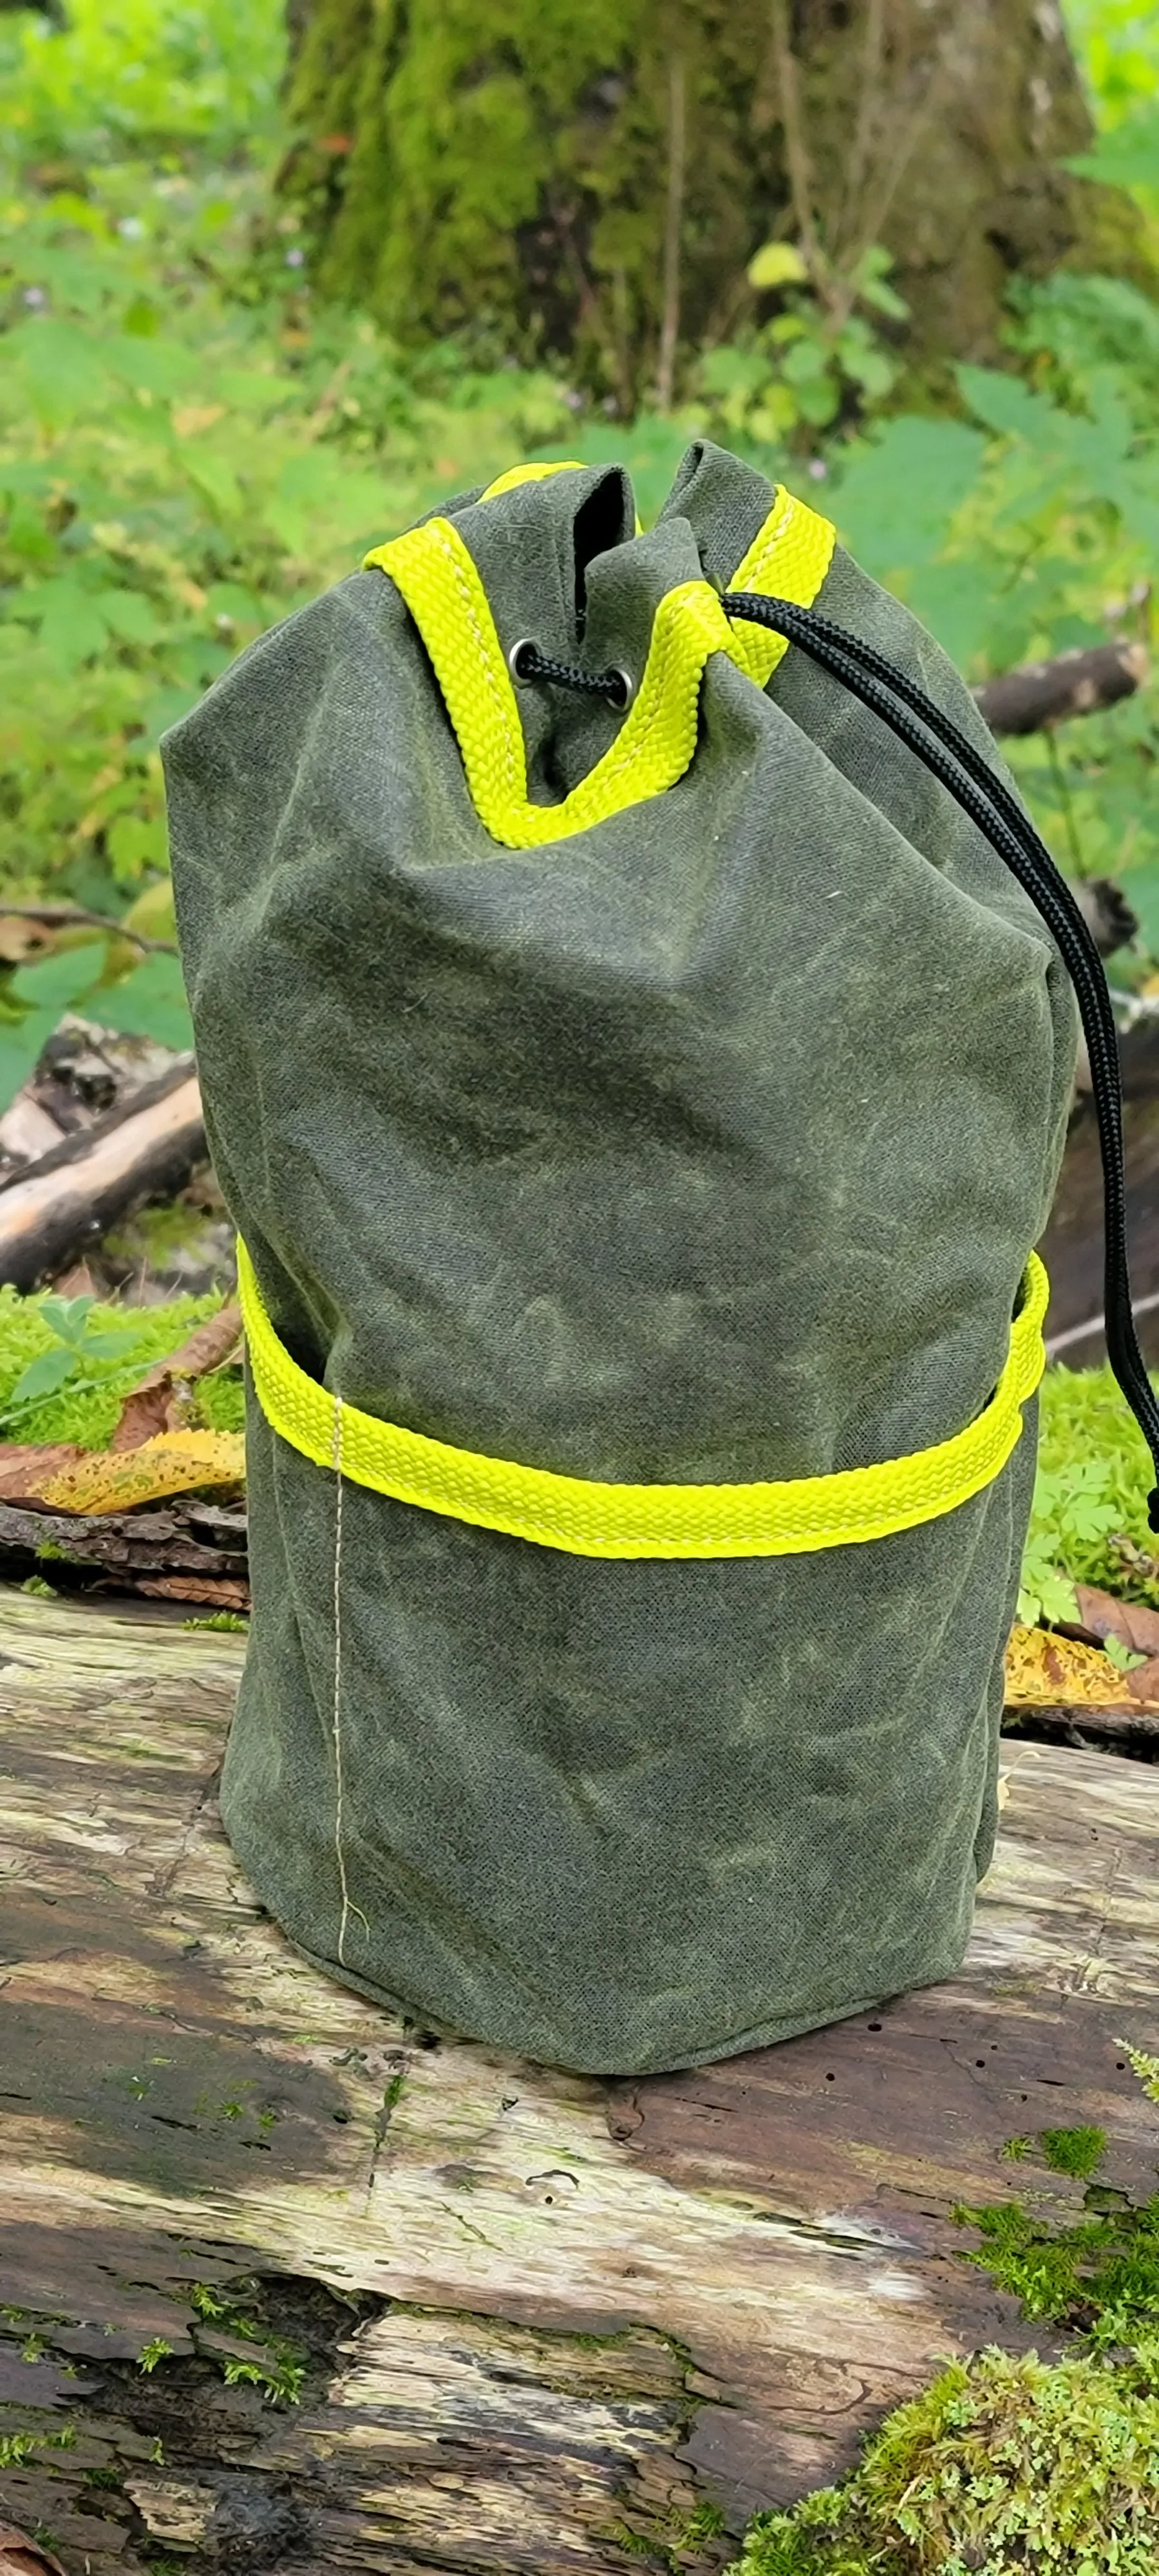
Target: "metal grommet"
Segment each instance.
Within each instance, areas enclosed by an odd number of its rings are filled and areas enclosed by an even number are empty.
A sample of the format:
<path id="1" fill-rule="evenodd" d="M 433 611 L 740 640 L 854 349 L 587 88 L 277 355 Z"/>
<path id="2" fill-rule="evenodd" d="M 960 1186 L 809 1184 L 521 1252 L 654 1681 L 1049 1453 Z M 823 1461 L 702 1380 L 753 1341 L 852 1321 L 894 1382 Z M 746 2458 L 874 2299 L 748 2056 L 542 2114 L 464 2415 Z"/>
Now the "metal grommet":
<path id="1" fill-rule="evenodd" d="M 530 685 L 530 681 L 521 671 L 519 667 L 520 658 L 528 651 L 538 653 L 538 646 L 533 638 L 524 637 L 517 640 L 510 649 L 506 658 L 509 673 L 514 683 L 518 686 Z"/>
<path id="2" fill-rule="evenodd" d="M 636 683 L 631 673 L 621 667 L 615 666 L 615 675 L 621 683 L 622 696 L 613 702 L 618 712 L 626 713 L 630 708 L 636 695 Z"/>

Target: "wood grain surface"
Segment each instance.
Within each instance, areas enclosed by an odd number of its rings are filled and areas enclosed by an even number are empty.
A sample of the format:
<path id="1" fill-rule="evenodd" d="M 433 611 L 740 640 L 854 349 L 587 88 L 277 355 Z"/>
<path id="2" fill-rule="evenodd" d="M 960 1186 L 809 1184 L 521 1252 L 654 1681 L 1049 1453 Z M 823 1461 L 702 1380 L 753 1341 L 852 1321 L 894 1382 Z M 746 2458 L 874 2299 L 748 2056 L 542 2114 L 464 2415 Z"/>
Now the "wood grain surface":
<path id="1" fill-rule="evenodd" d="M 613 2085 L 536 2068 L 469 2044 L 436 2043 L 319 1976 L 289 1948 L 244 1883 L 216 1822 L 214 1788 L 244 1641 L 130 1614 L 0 1593 L 0 2444 L 0 2517 L 39 2530 L 73 2576 L 143 2576 L 148 2568 L 390 2571 L 388 2576 L 553 2576 L 653 2564 L 703 2575 L 725 2562 L 748 2513 L 844 2470 L 862 2434 L 948 2355 L 994 2339 L 1047 2349 L 963 2254 L 975 2240 L 951 2211 L 1029 2187 L 1000 2151 L 1011 2134 L 1096 2121 L 1109 2131 L 1108 2179 L 1152 2189 L 1157 2118 L 1124 2063 L 1119 2040 L 1156 2047 L 1158 1773 L 1144 1763 L 1009 1740 L 1002 1838 L 962 1977 L 820 2034 L 689 2074 Z M 1036 2166 L 1031 2187 L 1073 2210 L 1082 2187 Z M 299 2404 L 270 2402 L 285 2355 L 296 2356 Z"/>

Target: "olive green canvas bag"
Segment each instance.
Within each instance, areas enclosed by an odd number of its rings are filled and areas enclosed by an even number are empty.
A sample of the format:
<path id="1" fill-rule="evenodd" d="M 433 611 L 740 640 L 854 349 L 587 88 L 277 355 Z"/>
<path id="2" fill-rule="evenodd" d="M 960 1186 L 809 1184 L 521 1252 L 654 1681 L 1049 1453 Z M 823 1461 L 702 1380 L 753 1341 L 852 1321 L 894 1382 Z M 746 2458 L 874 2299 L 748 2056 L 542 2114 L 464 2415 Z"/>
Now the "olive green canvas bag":
<path id="1" fill-rule="evenodd" d="M 420 2024 L 597 2073 L 672 2069 L 781 2039 L 955 1972 L 994 1840 L 1001 1675 L 1031 1492 L 1046 1280 L 1032 1251 L 1050 1209 L 1075 1066 L 1077 993 L 1092 1066 L 1108 1183 L 1108 1336 L 1118 1375 L 1154 1447 L 1159 1419 L 1133 1335 L 1124 1261 L 1115 1032 L 1098 957 L 959 677 L 909 613 L 857 569 L 823 517 L 710 444 L 694 446 L 649 533 L 620 468 L 525 466 L 447 505 L 246 652 L 164 743 L 179 921 L 213 1156 L 235 1222 L 250 1359 L 249 1499 L 254 1619 L 223 1783 L 226 1828 L 261 1897 L 307 1956 Z"/>

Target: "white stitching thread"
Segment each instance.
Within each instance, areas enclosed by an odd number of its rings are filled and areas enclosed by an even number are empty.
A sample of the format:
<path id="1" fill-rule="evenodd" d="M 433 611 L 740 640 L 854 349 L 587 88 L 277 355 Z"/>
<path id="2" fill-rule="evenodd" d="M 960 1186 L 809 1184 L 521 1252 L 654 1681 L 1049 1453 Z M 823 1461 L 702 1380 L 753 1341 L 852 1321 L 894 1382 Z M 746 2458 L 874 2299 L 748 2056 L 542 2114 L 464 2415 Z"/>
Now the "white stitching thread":
<path id="1" fill-rule="evenodd" d="M 341 1718 L 342 1698 L 342 1640 L 341 1607 L 344 1478 L 343 1467 L 343 1399 L 335 1395 L 333 1422 L 333 1465 L 336 1481 L 333 1616 L 334 1633 L 332 1726 L 334 1747 L 336 1800 L 335 1807 L 335 1849 L 341 1893 L 341 1910 L 337 1952 L 338 1964 L 346 1966 L 345 1945 L 350 1915 L 356 1913 L 369 1940 L 370 1927 L 366 1915 L 350 1901 L 342 1839 L 344 1815 L 344 1780 Z"/>

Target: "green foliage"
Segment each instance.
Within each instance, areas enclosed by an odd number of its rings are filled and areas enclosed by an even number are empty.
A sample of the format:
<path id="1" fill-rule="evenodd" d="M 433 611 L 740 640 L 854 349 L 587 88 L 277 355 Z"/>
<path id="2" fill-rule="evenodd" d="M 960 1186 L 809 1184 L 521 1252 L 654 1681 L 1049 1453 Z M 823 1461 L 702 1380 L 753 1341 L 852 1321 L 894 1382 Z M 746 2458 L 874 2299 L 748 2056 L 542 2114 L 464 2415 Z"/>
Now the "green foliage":
<path id="1" fill-rule="evenodd" d="M 1134 1555 L 1151 1564 L 1147 1498 L 1155 1478 L 1144 1442 L 1108 1366 L 1076 1372 L 1057 1365 L 1047 1370 L 1040 1394 L 1040 1449 L 1032 1512 L 1023 1564 L 1019 1617 L 1028 1623 L 1077 1620 L 1076 1581 L 1159 1605 L 1155 1578 L 1131 1563 Z"/>
<path id="2" fill-rule="evenodd" d="M 899 364 L 880 334 L 880 318 L 904 321 L 907 308 L 888 282 L 891 257 L 878 246 L 863 253 L 848 280 L 813 280 L 800 253 L 787 243 L 773 242 L 757 253 L 748 268 L 749 282 L 763 295 L 776 296 L 777 310 L 732 342 L 709 351 L 700 362 L 696 382 L 712 433 L 726 444 L 813 451 L 819 433 L 869 416 L 882 407 L 897 380 Z"/>
<path id="3" fill-rule="evenodd" d="M 1159 2102 L 1159 2057 L 1143 2052 L 1123 2041 L 1118 2041 L 1117 2045 L 1123 2049 L 1124 2056 L 1141 2083 L 1149 2099 Z"/>
<path id="4" fill-rule="evenodd" d="M 169 152 L 191 142 L 211 142 L 223 160 L 251 141 L 255 130 L 270 130 L 284 54 L 284 14 L 279 0 L 200 0 L 173 10 L 150 0 L 70 0 L 63 34 L 31 11 L 0 30 L 0 74 L 6 90 L 5 116 L 28 156 L 48 154 L 83 162 L 119 159 L 127 151 Z"/>
<path id="5" fill-rule="evenodd" d="M 1067 0 L 1065 12 L 1071 41 L 1084 74 L 1099 129 L 1094 149 L 1067 165 L 1079 174 L 1128 191 L 1151 221 L 1153 243 L 1159 236 L 1159 119 L 1155 106 L 1159 87 L 1159 19 L 1153 7 L 1139 6 L 1139 0 Z"/>
<path id="6" fill-rule="evenodd" d="M 138 2356 L 137 2367 L 144 2375 L 151 2375 L 162 2359 L 172 2356 L 173 2348 L 166 2338 L 158 2335 L 147 2341 Z"/>
<path id="7" fill-rule="evenodd" d="M 197 1325 L 219 1310 L 221 1296 L 181 1297 L 164 1304 L 128 1310 L 83 1299 L 68 1301 L 48 1295 L 23 1297 L 8 1285 L 0 1289 L 0 1438 L 31 1442 L 72 1441 L 89 1450 L 107 1447 L 126 1392 L 153 1363 L 175 1351 Z M 211 1383 L 222 1388 L 213 1401 L 213 1410 L 236 1418 L 204 1422 L 207 1428 L 236 1428 L 243 1404 L 238 1373 L 230 1370 Z"/>
<path id="8" fill-rule="evenodd" d="M 110 1358 L 127 1365 L 131 1356 L 125 1345 L 132 1345 L 132 1357 L 138 1364 L 139 1330 L 130 1322 L 105 1331 L 91 1329 L 91 1312 L 97 1300 L 90 1295 L 68 1299 L 48 1294 L 41 1301 L 40 1314 L 54 1337 L 54 1343 L 27 1363 L 11 1392 L 10 1405 L 14 1410 L 60 1392 L 67 1382 L 83 1377 L 92 1361 Z"/>
<path id="9" fill-rule="evenodd" d="M 1107 2351 L 1135 2343 L 1159 2327 L 1159 2195 L 1137 2206 L 1116 2193 L 1092 2187 L 1090 2214 L 1062 2230 L 1017 2200 L 992 2208 L 961 2208 L 956 2216 L 979 2230 L 983 2244 L 964 2258 L 986 2271 L 999 2287 L 1018 2298 L 1026 2316 L 1082 2332 L 1095 2350 Z"/>
<path id="10" fill-rule="evenodd" d="M 842 460 L 833 505 L 842 532 L 869 569 L 905 597 L 957 662 L 976 680 L 1031 659 L 1109 639 L 1150 641 L 1150 588 L 1159 540 L 1159 307 L 1119 280 L 1063 275 L 1016 296 L 1009 337 L 1025 374 L 962 366 L 957 382 L 968 420 L 897 416 L 851 447 Z M 1099 716 L 1002 746 L 1046 840 L 1070 873 L 1120 876 L 1143 927 L 1138 958 L 1115 967 L 1118 981 L 1142 981 L 1159 955 L 1159 691 L 1155 682 Z"/>
<path id="11" fill-rule="evenodd" d="M 992 2348 L 966 2362 L 952 2362 L 927 2391 L 889 2417 L 850 2482 L 809 2497 L 790 2514 L 761 2515 L 749 2530 L 737 2576 L 928 2576 L 1081 2576 L 1151 2576 L 1159 2549 L 1159 2403 L 1152 2370 L 1144 2357 L 1117 2369 L 1085 2356 L 1046 2366 L 1033 2354 L 1016 2357 Z"/>

